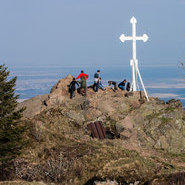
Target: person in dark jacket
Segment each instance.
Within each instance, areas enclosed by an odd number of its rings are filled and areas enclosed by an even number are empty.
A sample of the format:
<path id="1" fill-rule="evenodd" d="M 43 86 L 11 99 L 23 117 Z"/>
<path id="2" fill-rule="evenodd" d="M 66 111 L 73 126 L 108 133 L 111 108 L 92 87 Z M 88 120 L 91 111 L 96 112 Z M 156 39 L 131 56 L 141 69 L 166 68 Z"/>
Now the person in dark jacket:
<path id="1" fill-rule="evenodd" d="M 101 70 L 97 70 L 97 71 L 94 75 L 94 81 L 93 90 L 96 92 L 98 92 L 99 85 L 100 71 Z"/>
<path id="2" fill-rule="evenodd" d="M 79 86 L 79 85 L 75 78 L 74 77 L 69 86 L 70 99 L 71 99 L 76 95 L 74 94 L 76 89 L 76 85 Z"/>
<path id="3" fill-rule="evenodd" d="M 113 88 L 113 91 L 116 91 L 117 89 L 117 83 L 114 81 L 108 81 L 109 88 L 110 86 L 112 90 Z M 113 84 L 114 88 L 111 87 Z"/>
<path id="4" fill-rule="evenodd" d="M 130 91 L 130 82 L 128 82 L 126 86 L 126 90 L 129 91 Z"/>
<path id="5" fill-rule="evenodd" d="M 127 81 L 125 80 L 127 79 L 123 80 L 121 83 L 120 82 L 118 86 L 121 90 L 125 90 L 125 85 Z"/>

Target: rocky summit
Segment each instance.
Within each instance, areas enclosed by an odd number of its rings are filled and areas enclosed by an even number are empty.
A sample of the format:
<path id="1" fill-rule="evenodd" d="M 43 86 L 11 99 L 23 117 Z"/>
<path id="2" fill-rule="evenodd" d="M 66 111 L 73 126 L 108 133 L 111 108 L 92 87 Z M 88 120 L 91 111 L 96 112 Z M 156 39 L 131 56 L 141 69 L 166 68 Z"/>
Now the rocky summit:
<path id="1" fill-rule="evenodd" d="M 185 184 L 185 113 L 179 100 L 171 100 L 166 103 L 156 98 L 149 97 L 150 101 L 146 102 L 143 92 L 135 92 L 133 93 L 119 90 L 115 91 L 107 87 L 105 91 L 99 90 L 97 94 L 90 88 L 88 88 L 86 97 L 82 96 L 76 92 L 73 99 L 69 99 L 68 86 L 73 77 L 69 74 L 66 78 L 59 80 L 57 84 L 52 87 L 50 94 L 35 97 L 19 104 L 17 108 L 26 107 L 22 121 L 28 128 L 25 134 L 25 139 L 28 143 L 20 155 L 12 163 L 12 168 L 6 168 L 0 174 L 1 184 L 30 184 L 34 185 L 45 184 L 80 185 L 107 184 L 140 185 L 149 184 L 154 185 Z M 106 132 L 106 138 L 102 140 L 92 137 L 91 131 L 88 129 L 88 125 L 97 121 L 101 122 Z"/>

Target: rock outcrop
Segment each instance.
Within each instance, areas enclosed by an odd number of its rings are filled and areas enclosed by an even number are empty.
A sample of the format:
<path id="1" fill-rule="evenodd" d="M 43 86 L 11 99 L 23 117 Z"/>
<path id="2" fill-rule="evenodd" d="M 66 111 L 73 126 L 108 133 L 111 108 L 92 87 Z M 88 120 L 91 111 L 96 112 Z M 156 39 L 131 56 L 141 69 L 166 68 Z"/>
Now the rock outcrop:
<path id="1" fill-rule="evenodd" d="M 183 108 L 182 110 L 182 105 L 179 100 L 175 101 L 173 99 L 173 102 L 169 102 L 168 101 L 166 105 L 156 103 L 155 101 L 152 101 L 148 103 L 143 104 L 140 108 L 141 109 L 136 110 L 131 114 L 135 124 L 134 125 L 135 128 L 133 129 L 137 131 L 138 140 L 141 145 L 146 146 L 153 147 L 157 149 L 161 149 L 169 151 L 167 152 L 178 153 L 185 152 L 185 114 Z M 174 106 L 174 102 L 177 102 L 178 106 Z"/>
<path id="2" fill-rule="evenodd" d="M 17 109 L 26 108 L 24 112 L 23 113 L 24 117 L 27 118 L 31 118 L 38 114 L 46 108 L 46 106 L 45 102 L 48 98 L 48 94 L 44 94 L 46 95 L 39 95 L 32 98 L 24 101 L 18 104 L 18 105 Z"/>
<path id="3" fill-rule="evenodd" d="M 83 97 L 77 93 L 75 98 L 71 100 L 69 98 L 68 87 L 73 77 L 72 75 L 68 75 L 66 78 L 59 80 L 57 84 L 53 86 L 49 95 L 37 96 L 29 100 L 27 100 L 19 104 L 18 108 L 26 107 L 24 114 L 25 117 L 32 118 L 44 110 L 53 107 L 60 106 L 65 107 L 66 116 L 81 124 L 87 125 L 90 122 L 98 120 L 102 121 L 104 125 L 113 135 L 120 136 L 121 139 L 126 139 L 128 143 L 130 138 L 133 143 L 133 137 L 135 143 L 140 146 L 156 148 L 157 149 L 161 149 L 176 153 L 184 152 L 185 148 L 185 114 L 180 101 L 178 100 L 171 100 L 165 104 L 163 101 L 150 97 L 150 102 L 145 102 L 144 96 L 143 92 L 126 93 L 126 91 L 117 90 L 115 93 L 112 89 L 108 88 L 104 91 L 99 90 L 96 94 L 90 87 L 87 92 L 87 97 Z"/>
<path id="4" fill-rule="evenodd" d="M 107 87 L 105 92 L 100 90 L 96 94 L 90 87 L 87 92 L 87 97 L 83 97 L 76 92 L 76 96 L 72 100 L 69 99 L 68 86 L 73 77 L 70 74 L 65 78 L 60 80 L 51 90 L 50 94 L 36 97 L 21 103 L 19 107 L 26 106 L 25 117 L 25 122 L 30 128 L 26 136 L 32 144 L 23 152 L 22 156 L 14 161 L 14 165 L 16 169 L 15 178 L 33 181 L 55 182 L 60 184 L 79 185 L 92 184 L 96 182 L 100 183 L 104 181 L 126 184 L 127 185 L 136 183 L 141 184 L 154 184 L 167 177 L 171 174 L 179 172 L 184 175 L 185 167 L 184 162 L 185 144 L 185 113 L 179 100 L 172 100 L 166 103 L 150 96 L 150 102 L 146 102 L 142 92 L 130 93 L 119 90 L 115 92 Z M 102 141 L 91 138 L 87 125 L 96 121 L 101 121 L 111 139 L 106 139 Z"/>
<path id="5" fill-rule="evenodd" d="M 59 105 L 63 103 L 66 99 L 67 98 L 69 97 L 68 86 L 72 80 L 73 78 L 73 76 L 69 74 L 68 76 L 63 79 L 59 80 L 58 83 L 53 86 L 50 92 L 48 99 L 46 101 L 46 105 L 48 106 L 55 105 Z"/>

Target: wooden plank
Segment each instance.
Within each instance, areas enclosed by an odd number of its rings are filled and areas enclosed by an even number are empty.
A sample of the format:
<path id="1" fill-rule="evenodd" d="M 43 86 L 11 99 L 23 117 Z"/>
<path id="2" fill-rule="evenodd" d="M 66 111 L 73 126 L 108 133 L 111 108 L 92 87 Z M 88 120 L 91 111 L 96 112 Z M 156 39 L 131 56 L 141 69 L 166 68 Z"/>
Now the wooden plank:
<path id="1" fill-rule="evenodd" d="M 90 125 L 92 124 L 88 124 L 88 128 L 91 132 L 92 137 L 94 138 L 95 137 L 92 126 Z"/>
<path id="2" fill-rule="evenodd" d="M 106 133 L 105 129 L 102 124 L 102 122 L 98 121 L 97 122 L 91 123 L 88 125 L 88 128 L 91 132 L 93 138 L 104 139 L 106 138 Z"/>
<path id="3" fill-rule="evenodd" d="M 94 123 L 90 123 L 90 126 L 89 124 L 91 132 L 93 137 L 98 138 L 99 138 L 99 136 L 98 132 Z"/>
<path id="4" fill-rule="evenodd" d="M 102 122 L 95 122 L 95 124 L 99 137 L 99 139 L 104 139 L 105 137 L 105 136 L 102 124 L 100 123 Z"/>

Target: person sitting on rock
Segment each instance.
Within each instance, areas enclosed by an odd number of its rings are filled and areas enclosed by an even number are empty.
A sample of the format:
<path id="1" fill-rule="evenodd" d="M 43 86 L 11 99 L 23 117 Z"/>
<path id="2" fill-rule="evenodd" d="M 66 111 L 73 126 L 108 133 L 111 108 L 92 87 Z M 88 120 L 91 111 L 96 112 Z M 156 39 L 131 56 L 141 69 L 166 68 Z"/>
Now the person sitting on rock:
<path id="1" fill-rule="evenodd" d="M 130 82 L 128 82 L 126 86 L 126 89 L 129 93 L 130 89 Z"/>
<path id="2" fill-rule="evenodd" d="M 86 80 L 89 76 L 86 74 L 85 74 L 83 70 L 82 70 L 80 75 L 77 77 L 75 78 L 78 79 L 80 78 L 82 80 L 80 82 L 81 86 L 79 90 L 81 95 L 86 96 L 87 87 Z"/>
<path id="3" fill-rule="evenodd" d="M 127 81 L 125 80 L 127 79 L 123 80 L 121 83 L 120 82 L 118 86 L 121 90 L 125 90 L 125 85 Z"/>
<path id="4" fill-rule="evenodd" d="M 99 79 L 99 88 L 104 91 L 105 91 L 105 89 L 101 81 L 101 76 Z"/>
<path id="5" fill-rule="evenodd" d="M 108 83 L 111 89 L 113 89 L 113 91 L 116 91 L 117 89 L 117 83 L 114 81 L 108 81 Z M 114 88 L 111 87 L 113 84 Z"/>
<path id="6" fill-rule="evenodd" d="M 98 92 L 99 84 L 99 80 L 100 76 L 99 73 L 100 75 L 100 70 L 96 70 L 98 71 L 94 74 L 94 81 L 93 90 L 96 92 Z"/>
<path id="7" fill-rule="evenodd" d="M 75 96 L 76 84 L 79 88 L 79 85 L 75 78 L 74 77 L 69 86 L 70 99 L 71 99 Z"/>

